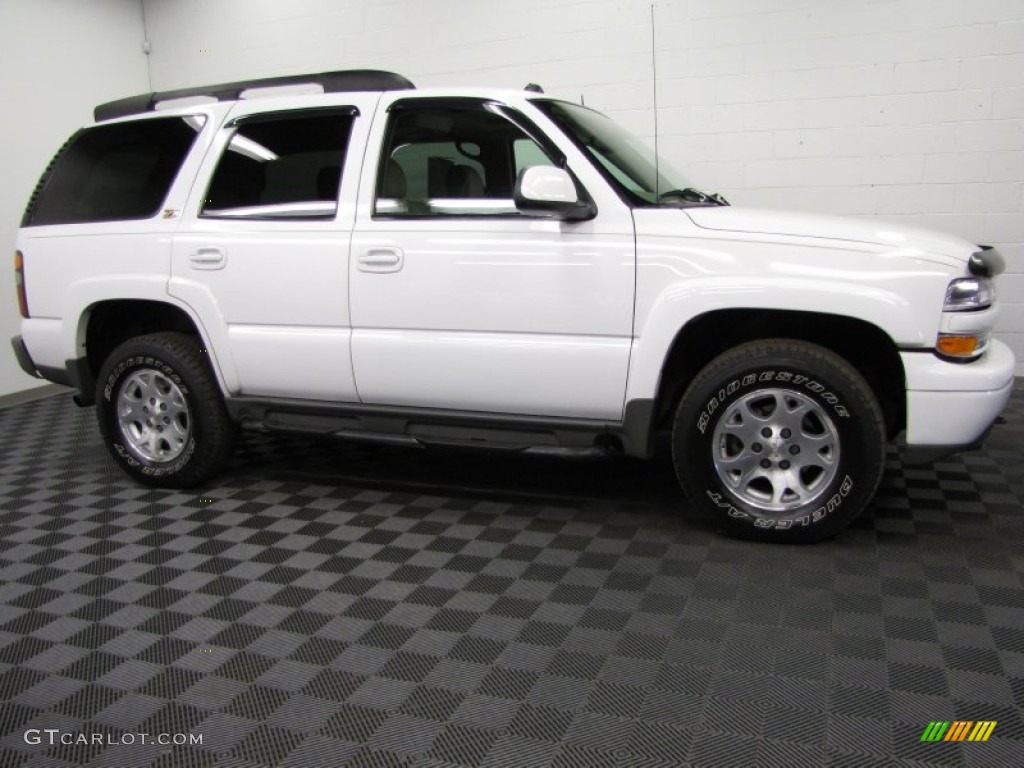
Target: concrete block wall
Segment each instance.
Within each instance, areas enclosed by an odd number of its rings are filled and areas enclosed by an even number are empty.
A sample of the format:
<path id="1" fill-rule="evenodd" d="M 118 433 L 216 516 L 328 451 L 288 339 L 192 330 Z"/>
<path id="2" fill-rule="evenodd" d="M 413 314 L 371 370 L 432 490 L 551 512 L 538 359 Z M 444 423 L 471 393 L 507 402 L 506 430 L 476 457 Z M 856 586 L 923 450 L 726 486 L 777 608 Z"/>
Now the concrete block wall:
<path id="1" fill-rule="evenodd" d="M 543 84 L 547 92 L 603 109 L 640 134 L 653 138 L 655 94 L 661 156 L 689 174 L 698 186 L 723 192 L 733 203 L 882 218 L 941 230 L 999 247 L 1009 260 L 1010 273 L 1001 279 L 1002 314 L 997 335 L 1013 347 L 1024 376 L 1024 1 L 1008 0 L 660 0 L 653 3 L 634 0 L 522 0 L 518 3 L 470 0 L 143 0 L 153 47 L 150 63 L 154 88 L 166 88 L 238 78 L 348 67 L 374 67 L 400 71 L 422 86 L 462 83 L 520 87 L 530 81 Z"/>

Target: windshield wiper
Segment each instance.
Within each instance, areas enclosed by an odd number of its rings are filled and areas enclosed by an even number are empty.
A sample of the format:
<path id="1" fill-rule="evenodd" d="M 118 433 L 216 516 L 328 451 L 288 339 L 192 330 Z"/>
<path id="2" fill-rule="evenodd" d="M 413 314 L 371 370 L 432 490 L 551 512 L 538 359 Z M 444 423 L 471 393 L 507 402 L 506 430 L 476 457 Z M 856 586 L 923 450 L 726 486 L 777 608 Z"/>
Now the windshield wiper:
<path id="1" fill-rule="evenodd" d="M 684 202 L 699 205 L 713 205 L 724 206 L 729 205 L 728 201 L 722 196 L 716 193 L 706 193 L 698 189 L 690 187 L 669 190 L 659 194 L 656 201 L 659 203 L 671 198 L 678 198 Z"/>

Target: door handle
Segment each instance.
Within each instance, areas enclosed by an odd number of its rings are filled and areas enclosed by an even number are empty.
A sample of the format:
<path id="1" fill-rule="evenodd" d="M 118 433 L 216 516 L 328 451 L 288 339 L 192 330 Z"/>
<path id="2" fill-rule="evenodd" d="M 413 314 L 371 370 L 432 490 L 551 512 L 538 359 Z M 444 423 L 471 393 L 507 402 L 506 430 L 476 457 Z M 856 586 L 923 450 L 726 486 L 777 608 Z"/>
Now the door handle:
<path id="1" fill-rule="evenodd" d="M 215 270 L 222 269 L 226 264 L 227 254 L 225 249 L 217 246 L 205 246 L 198 248 L 189 255 L 189 260 L 192 267 L 196 269 Z"/>
<path id="2" fill-rule="evenodd" d="M 387 273 L 399 271 L 403 265 L 403 253 L 401 249 L 393 247 L 374 247 L 368 249 L 357 257 L 358 269 L 365 272 Z"/>

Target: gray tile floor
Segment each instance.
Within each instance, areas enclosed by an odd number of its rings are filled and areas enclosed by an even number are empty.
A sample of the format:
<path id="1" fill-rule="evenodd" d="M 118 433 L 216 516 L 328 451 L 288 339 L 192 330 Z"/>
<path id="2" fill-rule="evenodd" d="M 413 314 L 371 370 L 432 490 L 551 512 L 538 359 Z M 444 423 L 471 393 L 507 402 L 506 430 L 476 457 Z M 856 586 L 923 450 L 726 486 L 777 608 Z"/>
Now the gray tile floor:
<path id="1" fill-rule="evenodd" d="M 447 451 L 418 451 L 249 435 L 228 473 L 193 493 L 144 489 L 122 477 L 104 451 L 92 415 L 61 395 L 0 410 L 0 766 L 510 766 L 1024 766 L 1024 390 L 1019 390 L 986 449 L 925 468 L 902 467 L 894 450 L 875 508 L 833 542 L 807 547 L 757 545 L 722 538 L 685 513 L 666 461 L 564 461 Z M 930 721 L 996 721 L 986 743 L 921 742 Z M 154 744 L 161 734 L 201 740 L 202 744 Z"/>

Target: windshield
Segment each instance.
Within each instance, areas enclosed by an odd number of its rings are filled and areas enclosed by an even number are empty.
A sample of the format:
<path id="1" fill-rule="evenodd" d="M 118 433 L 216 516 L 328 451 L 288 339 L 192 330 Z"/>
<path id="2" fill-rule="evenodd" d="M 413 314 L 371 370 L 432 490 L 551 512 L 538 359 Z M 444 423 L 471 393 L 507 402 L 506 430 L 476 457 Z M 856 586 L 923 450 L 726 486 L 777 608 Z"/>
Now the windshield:
<path id="1" fill-rule="evenodd" d="M 725 203 L 720 197 L 702 192 L 694 187 L 683 175 L 658 158 L 647 144 L 621 127 L 605 115 L 586 107 L 566 102 L 537 99 L 534 103 L 589 155 L 602 174 L 632 203 L 639 206 L 719 205 Z"/>

